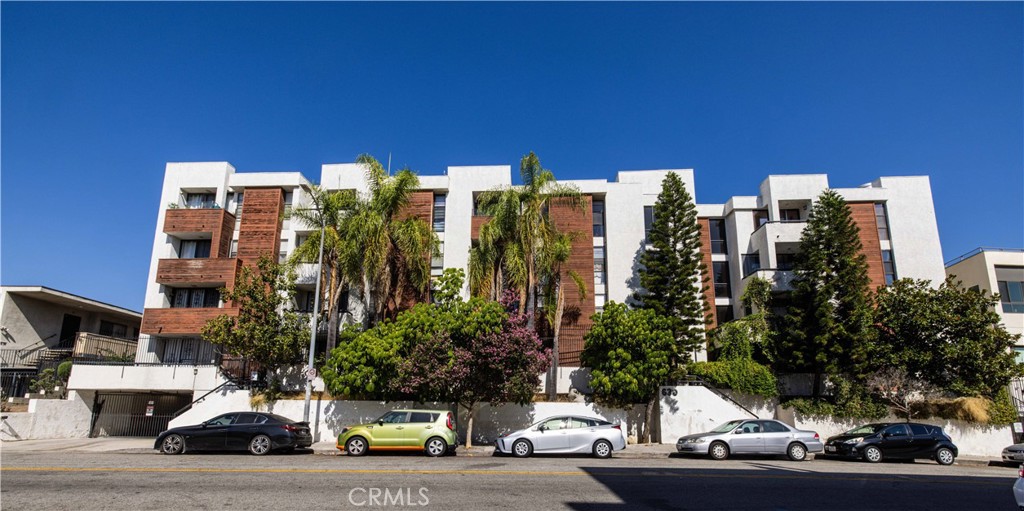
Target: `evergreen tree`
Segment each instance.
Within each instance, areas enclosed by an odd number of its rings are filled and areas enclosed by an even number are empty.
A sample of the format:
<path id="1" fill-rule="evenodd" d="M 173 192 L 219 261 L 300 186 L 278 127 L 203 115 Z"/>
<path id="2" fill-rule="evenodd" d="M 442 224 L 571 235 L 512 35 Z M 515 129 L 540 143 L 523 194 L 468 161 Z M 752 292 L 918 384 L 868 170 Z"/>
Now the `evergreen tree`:
<path id="1" fill-rule="evenodd" d="M 872 312 L 867 262 L 859 237 L 859 230 L 844 199 L 832 190 L 825 190 L 813 206 L 800 240 L 800 251 L 795 258 L 792 303 L 784 322 L 785 330 L 779 356 L 790 369 L 813 372 L 814 376 L 813 395 L 821 396 L 823 376 L 847 373 L 859 378 L 866 362 L 873 332 L 871 325 Z"/>
<path id="2" fill-rule="evenodd" d="M 683 182 L 677 174 L 669 173 L 662 183 L 662 190 L 654 207 L 654 218 L 648 240 L 650 247 L 641 254 L 639 276 L 641 290 L 633 295 L 640 308 L 652 310 L 656 314 L 670 319 L 675 340 L 673 360 L 677 366 L 686 362 L 691 351 L 700 347 L 703 342 L 708 308 L 703 294 L 706 289 L 704 275 L 706 268 L 701 259 L 700 227 L 697 220 L 696 207 Z"/>

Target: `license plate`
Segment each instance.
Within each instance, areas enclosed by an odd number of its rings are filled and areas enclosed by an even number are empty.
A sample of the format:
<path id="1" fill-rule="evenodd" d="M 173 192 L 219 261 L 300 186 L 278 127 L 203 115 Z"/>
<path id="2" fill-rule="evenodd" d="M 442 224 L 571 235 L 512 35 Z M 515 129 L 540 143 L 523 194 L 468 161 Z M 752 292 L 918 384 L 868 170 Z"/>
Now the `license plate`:
<path id="1" fill-rule="evenodd" d="M 828 452 L 834 452 L 837 450 L 835 446 L 832 446 L 830 445 L 825 447 L 825 451 Z"/>

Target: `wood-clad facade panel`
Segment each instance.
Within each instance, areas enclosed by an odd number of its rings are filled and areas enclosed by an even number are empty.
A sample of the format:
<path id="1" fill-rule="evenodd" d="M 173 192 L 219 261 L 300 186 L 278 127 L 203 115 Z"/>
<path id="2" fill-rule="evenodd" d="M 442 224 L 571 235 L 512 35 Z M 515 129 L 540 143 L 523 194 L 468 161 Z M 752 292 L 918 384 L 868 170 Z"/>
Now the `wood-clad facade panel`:
<path id="1" fill-rule="evenodd" d="M 233 258 L 209 259 L 159 259 L 156 279 L 158 283 L 173 286 L 182 286 L 204 284 L 214 284 L 231 288 L 240 267 L 240 260 Z"/>
<path id="2" fill-rule="evenodd" d="M 705 299 L 709 308 L 710 322 L 706 325 L 706 329 L 711 329 L 716 328 L 718 324 L 717 311 L 715 304 L 715 295 L 713 271 L 712 258 L 712 247 L 710 235 L 710 219 L 706 218 L 699 218 L 698 222 L 700 230 L 701 256 L 705 268 L 702 274 L 702 284 L 708 286 L 704 293 Z"/>
<path id="3" fill-rule="evenodd" d="M 237 257 L 243 260 L 243 264 L 254 264 L 260 255 L 266 255 L 276 260 L 281 240 L 281 224 L 284 207 L 284 194 L 282 188 L 247 188 L 244 193 L 244 205 L 241 218 L 237 251 Z"/>
<path id="4" fill-rule="evenodd" d="M 235 216 L 223 209 L 170 209 L 165 212 L 163 233 L 178 235 L 185 233 L 211 233 L 211 242 L 210 255 L 216 257 L 227 257 L 235 223 Z"/>
<path id="5" fill-rule="evenodd" d="M 859 236 L 862 246 L 862 253 L 866 255 L 871 289 L 885 285 L 885 278 L 884 267 L 882 258 L 881 243 L 878 236 L 878 231 L 873 202 L 850 202 L 849 205 L 854 223 L 859 227 Z"/>
<path id="6" fill-rule="evenodd" d="M 238 314 L 238 308 L 145 308 L 140 332 L 144 334 L 165 336 L 184 335 L 196 335 L 201 333 L 204 326 L 211 319 L 223 314 L 234 316 Z"/>
<path id="7" fill-rule="evenodd" d="M 571 207 L 568 203 L 556 201 L 550 205 L 549 214 L 557 229 L 564 233 L 572 233 L 575 237 L 567 267 L 562 276 L 562 284 L 565 295 L 565 310 L 559 338 L 559 365 L 575 367 L 580 365 L 579 356 L 583 348 L 583 337 L 592 325 L 591 317 L 595 312 L 594 289 L 594 262 L 592 200 L 591 196 L 584 196 L 582 206 L 578 209 Z M 569 275 L 570 270 L 578 274 L 586 285 L 586 297 L 582 296 L 575 282 Z"/>

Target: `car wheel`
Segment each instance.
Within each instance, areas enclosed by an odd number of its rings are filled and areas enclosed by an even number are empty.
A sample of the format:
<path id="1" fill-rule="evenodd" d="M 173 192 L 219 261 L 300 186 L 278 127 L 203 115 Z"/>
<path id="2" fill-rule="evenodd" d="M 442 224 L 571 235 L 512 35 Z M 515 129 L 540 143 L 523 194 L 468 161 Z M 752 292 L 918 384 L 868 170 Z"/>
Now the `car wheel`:
<path id="1" fill-rule="evenodd" d="M 512 448 L 512 452 L 514 456 L 523 458 L 527 457 L 531 455 L 533 450 L 532 444 L 528 441 L 524 439 L 519 439 L 513 443 Z"/>
<path id="2" fill-rule="evenodd" d="M 611 443 L 606 440 L 598 440 L 593 447 L 593 453 L 595 457 L 604 459 L 609 458 L 612 456 L 613 447 L 612 447 Z"/>
<path id="3" fill-rule="evenodd" d="M 439 437 L 432 437 L 425 443 L 425 450 L 427 455 L 431 457 L 437 457 L 442 456 L 447 452 L 448 448 L 446 441 Z"/>
<path id="4" fill-rule="evenodd" d="M 367 443 L 365 439 L 358 436 L 356 436 L 349 439 L 346 443 L 346 451 L 349 455 L 356 456 L 361 456 L 366 454 L 367 450 Z"/>
<path id="5" fill-rule="evenodd" d="M 721 442 L 714 442 L 709 448 L 709 453 L 712 459 L 719 460 L 725 460 L 729 455 L 729 448 L 725 443 Z"/>
<path id="6" fill-rule="evenodd" d="M 799 443 L 794 443 L 789 446 L 787 450 L 787 454 L 790 460 L 795 461 L 802 461 L 806 460 L 807 456 L 807 452 L 806 448 L 803 444 Z"/>
<path id="7" fill-rule="evenodd" d="M 271 439 L 265 435 L 257 435 L 250 440 L 249 447 L 249 452 L 254 455 L 264 455 L 270 453 L 272 446 Z"/>
<path id="8" fill-rule="evenodd" d="M 937 450 L 935 456 L 936 461 L 941 465 L 952 465 L 955 460 L 955 456 L 951 450 L 947 448 L 943 447 Z"/>
<path id="9" fill-rule="evenodd" d="M 177 434 L 173 434 L 167 436 L 163 441 L 161 445 L 161 453 L 169 455 L 174 455 L 183 453 L 185 449 L 185 442 L 182 436 Z"/>
<path id="10" fill-rule="evenodd" d="M 876 446 L 867 446 L 863 451 L 863 459 L 871 463 L 877 463 L 881 461 L 883 456 L 881 450 Z"/>

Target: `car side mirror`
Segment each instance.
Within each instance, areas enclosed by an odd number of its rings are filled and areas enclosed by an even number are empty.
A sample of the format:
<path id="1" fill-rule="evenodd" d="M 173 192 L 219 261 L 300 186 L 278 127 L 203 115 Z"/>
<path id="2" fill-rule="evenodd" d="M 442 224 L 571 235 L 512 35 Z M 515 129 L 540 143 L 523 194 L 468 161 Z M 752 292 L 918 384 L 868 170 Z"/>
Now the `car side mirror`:
<path id="1" fill-rule="evenodd" d="M 541 425 L 538 427 L 538 431 L 542 432 L 546 431 L 547 427 L 545 425 Z"/>
<path id="2" fill-rule="evenodd" d="M 383 420 L 378 420 L 378 425 L 383 426 L 384 422 Z"/>
<path id="3" fill-rule="evenodd" d="M 208 424 L 207 422 L 203 422 L 202 424 L 201 422 L 201 428 L 205 428 L 204 429 L 208 426 Z"/>
<path id="4" fill-rule="evenodd" d="M 742 434 L 744 430 L 738 429 L 733 432 L 735 434 Z"/>

